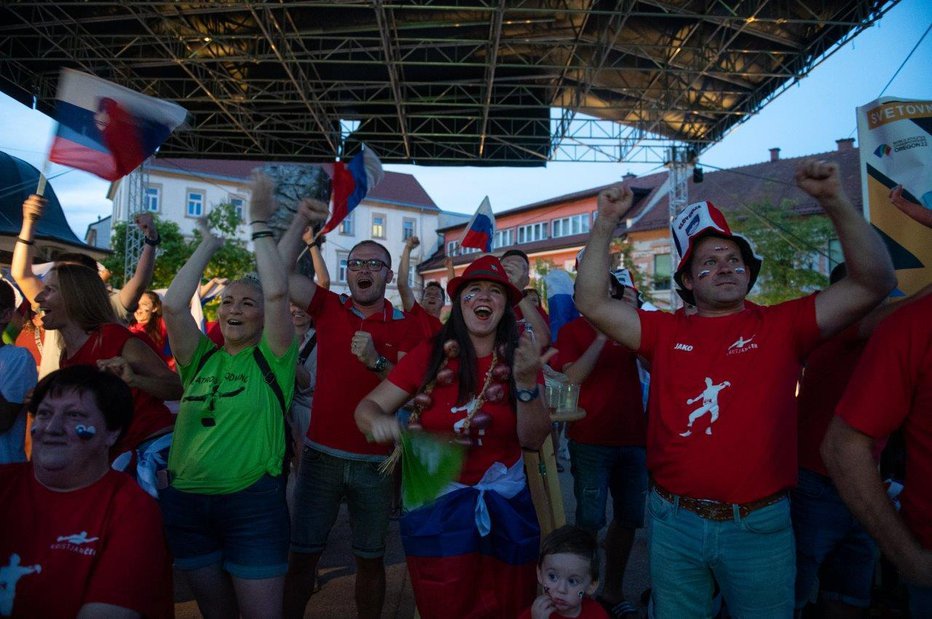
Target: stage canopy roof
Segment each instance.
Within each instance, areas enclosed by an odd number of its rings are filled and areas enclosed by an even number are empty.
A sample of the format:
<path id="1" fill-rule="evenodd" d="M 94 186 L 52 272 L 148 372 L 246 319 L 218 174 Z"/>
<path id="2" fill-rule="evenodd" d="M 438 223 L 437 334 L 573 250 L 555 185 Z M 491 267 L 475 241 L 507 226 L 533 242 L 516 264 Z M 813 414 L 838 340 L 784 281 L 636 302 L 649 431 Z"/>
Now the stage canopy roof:
<path id="1" fill-rule="evenodd" d="M 490 0 L 200 1 L 13 0 L 0 5 L 0 90 L 51 115 L 60 68 L 69 66 L 182 105 L 192 113 L 192 129 L 176 133 L 161 149 L 160 156 L 329 162 L 367 142 L 387 164 L 542 166 L 549 160 L 663 162 L 671 145 L 680 145 L 699 153 L 802 77 L 826 56 L 881 17 L 897 0 L 761 0 L 737 1 L 695 0 L 610 1 L 592 0 Z"/>

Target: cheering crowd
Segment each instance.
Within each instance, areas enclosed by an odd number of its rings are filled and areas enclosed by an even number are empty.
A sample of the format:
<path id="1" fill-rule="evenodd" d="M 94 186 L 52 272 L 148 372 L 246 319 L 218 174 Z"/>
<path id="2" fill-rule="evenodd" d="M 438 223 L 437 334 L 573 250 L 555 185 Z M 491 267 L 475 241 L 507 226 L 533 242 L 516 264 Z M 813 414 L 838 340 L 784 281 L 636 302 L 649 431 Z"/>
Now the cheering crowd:
<path id="1" fill-rule="evenodd" d="M 380 618 L 385 597 L 384 543 L 397 494 L 393 464 L 426 447 L 415 436 L 433 436 L 437 454 L 457 454 L 458 468 L 427 501 L 406 500 L 399 526 L 420 617 L 636 617 L 639 610 L 624 598 L 622 583 L 636 529 L 648 524 L 652 616 L 659 617 L 799 617 L 814 603 L 827 616 L 867 616 L 879 552 L 893 562 L 908 590 L 911 616 L 932 617 L 932 493 L 924 480 L 932 477 L 932 303 L 928 287 L 899 303 L 883 303 L 897 282 L 884 242 L 843 194 L 836 165 L 810 160 L 797 170 L 797 185 L 818 202 L 833 224 L 846 260 L 825 290 L 771 307 L 747 301 L 763 262 L 710 202 L 691 204 L 670 224 L 680 259 L 673 276 L 686 307 L 671 313 L 643 309 L 629 273 L 612 272 L 609 245 L 634 196 L 625 184 L 604 189 L 575 281 L 575 303 L 583 316 L 563 327 L 553 343 L 546 315 L 529 293 L 529 260 L 520 250 L 481 255 L 443 287 L 430 282 L 419 300 L 400 277 L 401 308 L 384 297 L 394 276 L 392 255 L 372 239 L 354 245 L 347 259 L 348 296 L 333 293 L 311 231 L 328 219 L 328 205 L 306 198 L 278 243 L 268 223 L 276 209 L 272 181 L 255 173 L 248 213 L 257 274 L 225 283 L 217 313 L 218 333 L 204 333 L 189 310 L 210 261 L 225 241 L 203 226 L 200 244 L 162 297 L 149 290 L 160 237 L 150 215 L 136 219 L 146 242 L 134 276 L 118 292 L 108 289 L 95 262 L 79 254 L 62 254 L 41 280 L 33 271 L 34 231 L 45 202 L 36 195 L 26 200 L 10 273 L 28 301 L 18 344 L 0 349 L 0 617 L 172 617 L 172 566 L 190 588 L 204 617 L 302 617 L 317 585 L 318 563 L 343 502 L 348 508 L 355 562 L 355 601 L 358 617 Z M 576 501 L 575 525 L 558 528 L 542 539 L 525 472 L 524 450 L 538 450 L 553 430 L 544 394 L 545 364 L 581 385 L 580 404 L 588 413 L 566 429 Z M 899 429 L 905 443 L 905 490 L 892 502 L 876 466 L 887 438 Z M 18 310 L 11 285 L 0 280 L 0 331 Z M 406 273 L 415 237 L 400 256 L 399 273 Z M 650 372 L 646 408 L 639 373 Z"/>

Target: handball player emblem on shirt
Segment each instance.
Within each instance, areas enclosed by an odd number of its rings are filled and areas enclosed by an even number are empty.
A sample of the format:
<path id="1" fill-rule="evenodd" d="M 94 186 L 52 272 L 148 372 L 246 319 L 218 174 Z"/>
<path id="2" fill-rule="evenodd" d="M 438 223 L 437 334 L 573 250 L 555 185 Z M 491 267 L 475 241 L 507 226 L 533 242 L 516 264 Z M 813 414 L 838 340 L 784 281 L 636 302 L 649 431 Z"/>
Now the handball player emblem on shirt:
<path id="1" fill-rule="evenodd" d="M 695 421 L 699 419 L 708 413 L 710 416 L 709 424 L 705 431 L 706 435 L 712 435 L 712 425 L 717 421 L 719 414 L 718 393 L 724 389 L 731 386 L 730 381 L 725 381 L 717 385 L 713 384 L 712 378 L 706 377 L 705 382 L 706 387 L 699 395 L 686 401 L 686 405 L 691 405 L 701 400 L 701 406 L 693 411 L 689 414 L 687 430 L 679 435 L 686 438 L 692 434 L 692 427 Z"/>

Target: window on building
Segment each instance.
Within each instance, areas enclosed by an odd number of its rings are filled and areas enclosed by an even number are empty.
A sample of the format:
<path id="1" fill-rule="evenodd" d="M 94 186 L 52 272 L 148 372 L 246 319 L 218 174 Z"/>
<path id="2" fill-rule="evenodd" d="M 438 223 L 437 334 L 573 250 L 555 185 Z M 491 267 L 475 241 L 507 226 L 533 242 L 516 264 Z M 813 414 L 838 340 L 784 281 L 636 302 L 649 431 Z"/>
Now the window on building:
<path id="1" fill-rule="evenodd" d="M 144 204 L 145 211 L 154 212 L 160 212 L 160 196 L 161 190 L 159 187 L 149 186 L 145 189 Z"/>
<path id="2" fill-rule="evenodd" d="M 409 218 L 404 218 L 402 224 L 403 225 L 402 232 L 402 240 L 405 241 L 416 234 L 416 220 Z"/>
<path id="3" fill-rule="evenodd" d="M 586 233 L 590 228 L 589 213 L 584 213 L 553 220 L 552 225 L 552 237 L 556 238 Z"/>
<path id="4" fill-rule="evenodd" d="M 204 193 L 197 191 L 188 191 L 187 196 L 186 215 L 190 217 L 201 217 L 204 213 Z"/>
<path id="5" fill-rule="evenodd" d="M 339 234 L 343 235 L 352 236 L 354 235 L 354 213 L 350 212 L 341 222 L 339 226 Z"/>
<path id="6" fill-rule="evenodd" d="M 235 196 L 230 196 L 229 199 L 230 204 L 232 205 L 241 221 L 245 221 L 244 216 L 244 210 L 245 202 L 244 198 Z"/>
<path id="7" fill-rule="evenodd" d="M 338 268 L 338 277 L 337 281 L 340 283 L 347 283 L 347 270 L 348 252 L 337 252 Z"/>
<path id="8" fill-rule="evenodd" d="M 671 286 L 672 275 L 671 258 L 671 254 L 666 253 L 662 254 L 655 254 L 653 257 L 654 261 L 653 268 L 653 288 L 656 290 L 669 290 Z"/>
<path id="9" fill-rule="evenodd" d="M 459 241 L 449 241 L 447 244 L 447 256 L 453 257 L 459 255 L 460 255 Z"/>
<path id="10" fill-rule="evenodd" d="M 517 227 L 517 243 L 522 244 L 547 239 L 548 237 L 548 222 L 540 222 L 538 223 L 530 224 L 523 226 Z"/>
<path id="11" fill-rule="evenodd" d="M 493 249 L 496 249 L 504 247 L 508 247 L 514 244 L 514 229 L 508 229 L 504 230 L 500 230 L 495 232 L 493 239 Z"/>
<path id="12" fill-rule="evenodd" d="M 408 287 L 412 289 L 415 287 L 416 277 L 416 269 L 415 265 L 410 265 L 408 275 Z"/>
<path id="13" fill-rule="evenodd" d="M 371 238 L 386 239 L 386 216 L 383 214 L 372 214 L 372 225 Z"/>

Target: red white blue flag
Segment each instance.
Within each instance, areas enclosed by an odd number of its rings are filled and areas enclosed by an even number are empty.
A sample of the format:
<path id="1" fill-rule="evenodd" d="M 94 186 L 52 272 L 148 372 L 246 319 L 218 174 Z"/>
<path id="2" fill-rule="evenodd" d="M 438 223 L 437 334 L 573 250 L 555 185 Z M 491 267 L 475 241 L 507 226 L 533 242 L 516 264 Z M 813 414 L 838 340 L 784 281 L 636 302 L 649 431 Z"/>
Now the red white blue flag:
<path id="1" fill-rule="evenodd" d="M 63 68 L 59 82 L 55 115 L 59 125 L 48 156 L 50 161 L 87 171 L 107 180 L 114 181 L 130 173 L 156 151 L 175 129 L 186 121 L 188 114 L 181 106 L 136 92 L 92 75 Z"/>
<path id="2" fill-rule="evenodd" d="M 495 221 L 490 202 L 488 197 L 486 196 L 476 211 L 467 228 L 464 236 L 461 242 L 461 246 L 465 248 L 475 248 L 486 252 L 490 252 L 492 248 L 492 243 L 495 231 Z"/>
<path id="3" fill-rule="evenodd" d="M 326 234 L 339 225 L 383 178 L 384 174 L 381 162 L 373 151 L 369 148 L 364 146 L 362 151 L 356 155 L 347 163 L 343 161 L 336 162 L 333 169 L 331 201 L 332 210 L 330 218 L 320 233 Z"/>

